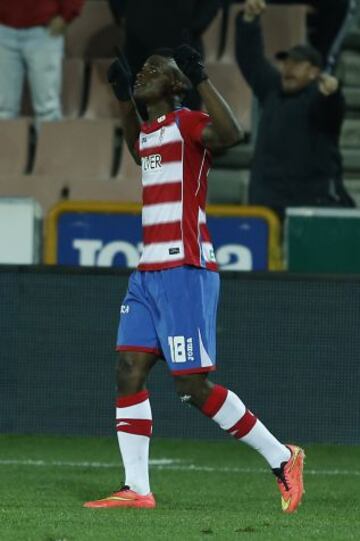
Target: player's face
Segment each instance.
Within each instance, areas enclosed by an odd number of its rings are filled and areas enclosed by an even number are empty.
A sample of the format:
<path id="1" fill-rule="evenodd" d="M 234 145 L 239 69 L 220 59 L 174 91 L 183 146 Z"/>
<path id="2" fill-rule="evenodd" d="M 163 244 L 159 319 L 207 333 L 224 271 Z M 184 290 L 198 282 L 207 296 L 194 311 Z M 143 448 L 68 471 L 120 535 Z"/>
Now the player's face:
<path id="1" fill-rule="evenodd" d="M 311 83 L 319 76 L 320 70 L 308 61 L 300 61 L 289 58 L 280 63 L 280 70 L 282 78 L 282 88 L 285 93 L 290 94 L 300 91 Z"/>
<path id="2" fill-rule="evenodd" d="M 134 88 L 134 97 L 139 100 L 148 103 L 158 100 L 164 97 L 173 95 L 174 72 L 175 62 L 171 59 L 170 59 L 155 55 L 148 59 L 136 77 Z"/>

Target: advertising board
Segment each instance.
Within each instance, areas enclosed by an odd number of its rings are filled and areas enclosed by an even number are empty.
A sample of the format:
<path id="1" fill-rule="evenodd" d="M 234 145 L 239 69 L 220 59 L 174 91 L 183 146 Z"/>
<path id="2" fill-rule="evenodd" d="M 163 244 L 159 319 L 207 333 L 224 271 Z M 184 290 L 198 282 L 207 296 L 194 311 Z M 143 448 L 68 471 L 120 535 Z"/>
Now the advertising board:
<path id="1" fill-rule="evenodd" d="M 142 249 L 141 234 L 141 206 L 133 204 L 67 202 L 59 205 L 53 209 L 48 218 L 46 243 L 45 262 L 76 266 L 103 266 L 136 267 Z M 276 217 L 270 210 L 260 207 L 209 206 L 207 210 L 207 221 L 212 237 L 218 263 L 222 270 L 266 270 L 279 268 L 278 253 L 278 243 L 279 225 Z"/>

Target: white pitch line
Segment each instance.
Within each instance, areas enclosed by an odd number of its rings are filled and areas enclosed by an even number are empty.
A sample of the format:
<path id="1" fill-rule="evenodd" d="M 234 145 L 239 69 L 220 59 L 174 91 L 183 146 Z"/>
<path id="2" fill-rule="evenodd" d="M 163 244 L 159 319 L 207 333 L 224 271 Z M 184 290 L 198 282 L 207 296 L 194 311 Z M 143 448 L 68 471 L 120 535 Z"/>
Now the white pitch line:
<path id="1" fill-rule="evenodd" d="M 232 473 L 261 474 L 269 472 L 269 469 L 263 468 L 253 468 L 221 467 L 199 466 L 192 464 L 186 465 L 159 465 L 154 468 L 158 470 L 171 470 L 192 471 L 209 472 Z M 331 470 L 323 470 L 305 469 L 305 474 L 308 475 L 340 476 L 360 476 L 360 471 L 358 470 L 353 471 L 349 470 L 341 470 L 337 469 Z"/>
<path id="2" fill-rule="evenodd" d="M 51 466 L 62 467 L 71 467 L 94 468 L 115 468 L 119 467 L 120 463 L 86 462 L 57 461 L 52 461 L 48 462 L 43 460 L 33 460 L 29 459 L 25 460 L 20 460 L 12 459 L 4 460 L 0 459 L 0 465 L 13 465 L 47 467 Z M 149 461 L 151 466 L 158 467 L 164 467 L 184 462 L 184 460 L 176 459 L 163 458 L 161 459 L 154 459 Z"/>
<path id="3" fill-rule="evenodd" d="M 161 458 L 163 459 L 154 459 L 150 460 L 150 465 L 152 469 L 162 470 L 183 471 L 208 472 L 230 473 L 261 474 L 268 472 L 269 470 L 265 468 L 249 468 L 227 467 L 200 466 L 192 464 L 181 464 L 187 461 L 178 459 Z M 88 462 L 54 461 L 49 462 L 42 460 L 20 460 L 12 459 L 4 460 L 0 459 L 0 466 L 14 465 L 23 466 L 48 467 L 67 467 L 90 468 L 98 468 L 103 469 L 120 467 L 120 463 Z M 342 470 L 340 469 L 328 470 L 305 469 L 305 475 L 324 476 L 360 476 L 360 470 Z"/>

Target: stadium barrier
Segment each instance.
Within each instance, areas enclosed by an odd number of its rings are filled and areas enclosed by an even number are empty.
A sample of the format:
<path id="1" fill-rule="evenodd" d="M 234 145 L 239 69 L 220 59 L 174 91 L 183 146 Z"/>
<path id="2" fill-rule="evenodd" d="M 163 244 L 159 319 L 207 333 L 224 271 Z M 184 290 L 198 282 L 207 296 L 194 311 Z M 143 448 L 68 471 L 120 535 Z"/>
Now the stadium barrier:
<path id="1" fill-rule="evenodd" d="M 291 275 L 284 273 L 222 273 L 222 285 L 218 324 L 218 372 L 211 378 L 237 392 L 248 406 L 266 423 L 273 432 L 286 441 L 360 444 L 360 367 L 359 363 L 360 341 L 360 276 Z M 0 431 L 4 433 L 42 433 L 92 435 L 110 435 L 114 433 L 114 366 L 116 355 L 114 348 L 120 305 L 126 289 L 129 272 L 117 269 L 77 268 L 50 266 L 0 266 L 0 326 L 1 330 L 0 381 L 1 404 Z M 223 438 L 224 434 L 209 420 L 180 402 L 176 396 L 165 363 L 159 361 L 150 378 L 150 386 L 155 436 L 212 439 Z"/>
<path id="2" fill-rule="evenodd" d="M 44 262 L 51 264 L 90 266 L 99 266 L 136 267 L 142 250 L 141 213 L 141 205 L 132 203 L 97 202 L 85 201 L 68 201 L 57 204 L 49 213 L 46 220 Z M 207 222 L 209 226 L 217 260 L 221 269 L 245 271 L 282 270 L 282 257 L 280 245 L 280 224 L 276 215 L 271 209 L 259 206 L 219 205 L 208 205 L 207 210 Z"/>
<path id="3" fill-rule="evenodd" d="M 345 208 L 305 208 L 288 208 L 285 229 L 285 250 L 287 262 L 286 269 L 293 272 L 300 272 L 354 274 L 360 272 L 360 253 L 359 249 L 360 227 L 360 210 Z"/>

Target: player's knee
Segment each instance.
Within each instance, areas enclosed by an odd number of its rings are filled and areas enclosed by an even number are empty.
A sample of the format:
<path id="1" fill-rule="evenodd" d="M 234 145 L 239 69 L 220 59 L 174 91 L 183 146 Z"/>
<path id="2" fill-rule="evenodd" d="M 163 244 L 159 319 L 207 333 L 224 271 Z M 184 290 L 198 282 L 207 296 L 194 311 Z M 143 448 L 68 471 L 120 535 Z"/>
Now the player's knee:
<path id="1" fill-rule="evenodd" d="M 185 395 L 191 395 L 191 392 L 193 388 L 193 384 L 191 380 L 188 376 L 177 376 L 175 379 L 175 386 L 176 392 L 180 398 L 184 396 Z"/>
<path id="2" fill-rule="evenodd" d="M 118 390 L 119 392 L 134 393 L 141 389 L 144 383 L 146 376 L 142 367 L 136 360 L 135 356 L 130 352 L 121 352 L 116 367 L 116 378 Z"/>
<path id="3" fill-rule="evenodd" d="M 191 375 L 177 376 L 175 378 L 175 385 L 176 391 L 182 402 L 194 405 L 200 407 L 206 400 L 209 394 L 211 387 L 209 383 L 206 378 L 206 375 L 196 374 Z"/>
<path id="4" fill-rule="evenodd" d="M 176 391 L 182 402 L 188 403 L 192 403 L 194 398 L 197 396 L 202 385 L 201 380 L 191 375 L 186 375 L 184 376 L 177 376 L 175 379 L 175 385 Z"/>

